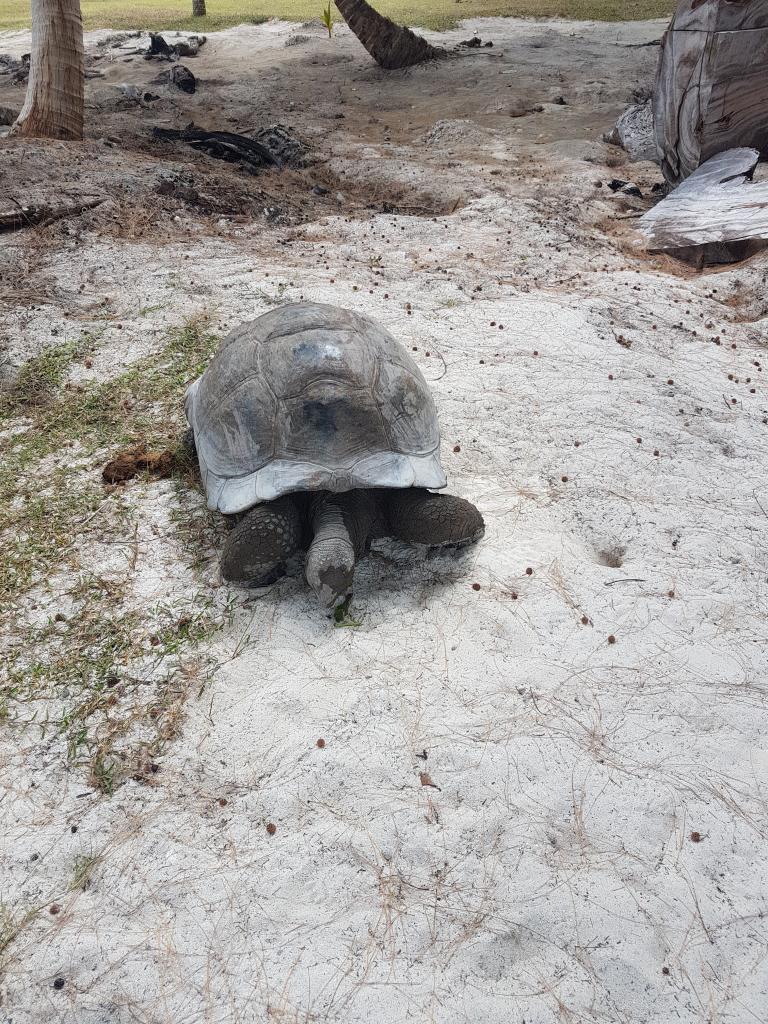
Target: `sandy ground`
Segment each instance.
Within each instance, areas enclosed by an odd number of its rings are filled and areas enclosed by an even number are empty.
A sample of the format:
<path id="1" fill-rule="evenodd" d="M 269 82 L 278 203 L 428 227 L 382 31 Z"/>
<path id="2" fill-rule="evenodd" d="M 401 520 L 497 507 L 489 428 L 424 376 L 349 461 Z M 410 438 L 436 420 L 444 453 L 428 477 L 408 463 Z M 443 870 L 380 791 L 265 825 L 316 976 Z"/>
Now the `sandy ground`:
<path id="1" fill-rule="evenodd" d="M 762 366 L 768 342 L 767 257 L 701 275 L 633 247 L 633 201 L 614 197 L 605 185 L 616 174 L 648 189 L 660 176 L 650 163 L 623 167 L 621 152 L 599 141 L 636 89 L 651 84 L 660 23 L 588 24 L 487 20 L 447 35 L 455 43 L 475 30 L 496 47 L 443 65 L 384 76 L 350 36 L 276 23 L 218 33 L 190 65 L 203 82 L 195 97 L 163 95 L 154 109 L 111 110 L 96 91 L 123 81 L 145 84 L 160 69 L 144 61 L 111 61 L 89 87 L 91 141 L 80 147 L 4 144 L 5 184 L 43 183 L 43 170 L 114 190 L 110 203 L 82 218 L 2 238 L 2 324 L 10 368 L 71 332 L 94 331 L 92 358 L 71 368 L 71 383 L 109 378 L 159 346 L 167 329 L 205 312 L 217 331 L 302 295 L 370 312 L 412 348 L 437 397 L 450 488 L 481 507 L 488 527 L 484 542 L 456 559 L 381 543 L 358 569 L 352 628 L 335 629 L 311 601 L 299 569 L 266 592 L 246 593 L 220 585 L 215 533 L 195 542 L 177 528 L 179 510 L 204 504 L 194 489 L 140 479 L 106 496 L 97 516 L 76 523 L 60 568 L 17 600 L 2 633 L 9 646 L 60 608 L 77 630 L 80 578 L 89 574 L 120 590 L 121 608 L 138 610 L 140 640 L 165 616 L 206 607 L 216 626 L 192 652 L 130 661 L 117 675 L 142 680 L 107 713 L 150 713 L 156 680 L 183 685 L 178 724 L 146 772 L 102 793 L 84 762 L 68 756 L 64 722 L 73 687 L 43 691 L 12 708 L 0 733 L 1 899 L 5 923 L 2 1024 L 185 1024 L 263 1021 L 505 1023 L 763 1022 L 768 1001 L 766 676 L 768 403 Z M 195 153 L 156 152 L 147 126 L 195 122 L 212 128 L 289 123 L 320 159 L 301 171 L 250 178 Z M 153 187 L 167 174 L 183 174 L 220 199 L 226 211 L 158 200 Z M 79 477 L 97 483 L 105 452 L 83 458 Z M 0 37 L 0 50 L 22 52 L 26 39 Z M 0 103 L 19 102 L 22 90 L 2 86 Z M 53 472 L 57 457 L 29 472 Z"/>

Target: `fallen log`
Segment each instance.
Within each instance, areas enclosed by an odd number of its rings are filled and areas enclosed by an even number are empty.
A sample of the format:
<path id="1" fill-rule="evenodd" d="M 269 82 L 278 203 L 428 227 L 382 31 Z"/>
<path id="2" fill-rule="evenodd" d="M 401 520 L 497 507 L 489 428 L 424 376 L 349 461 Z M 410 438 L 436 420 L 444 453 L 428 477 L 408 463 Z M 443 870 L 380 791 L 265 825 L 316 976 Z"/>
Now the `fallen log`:
<path id="1" fill-rule="evenodd" d="M 447 55 L 446 51 L 433 46 L 407 28 L 398 25 L 379 13 L 365 0 L 335 0 L 335 5 L 351 30 L 376 62 L 386 70 L 400 69 L 433 60 L 444 59 Z"/>
<path id="2" fill-rule="evenodd" d="M 194 94 L 197 86 L 197 80 L 191 71 L 184 64 L 175 64 L 170 68 L 162 72 L 152 80 L 152 84 L 168 84 L 172 85 L 188 94 Z"/>
<path id="3" fill-rule="evenodd" d="M 666 253 L 697 266 L 737 262 L 768 246 L 768 181 L 751 182 L 760 155 L 755 149 L 737 148 L 716 155 L 703 164 L 665 198 L 641 217 L 639 225 L 649 251 Z"/>
<path id="4" fill-rule="evenodd" d="M 768 0 L 679 0 L 675 14 L 664 37 L 656 78 L 653 106 L 656 144 L 663 174 L 669 182 L 675 183 L 687 177 L 702 163 L 719 152 L 743 146 L 753 147 L 765 155 L 768 150 Z"/>
<path id="5" fill-rule="evenodd" d="M 67 198 L 57 197 L 56 201 L 42 200 L 38 202 L 21 202 L 12 197 L 0 197 L 0 233 L 18 230 L 28 227 L 43 225 L 66 217 L 78 215 L 89 209 L 95 208 L 106 200 L 106 195 L 90 196 L 80 196 Z"/>

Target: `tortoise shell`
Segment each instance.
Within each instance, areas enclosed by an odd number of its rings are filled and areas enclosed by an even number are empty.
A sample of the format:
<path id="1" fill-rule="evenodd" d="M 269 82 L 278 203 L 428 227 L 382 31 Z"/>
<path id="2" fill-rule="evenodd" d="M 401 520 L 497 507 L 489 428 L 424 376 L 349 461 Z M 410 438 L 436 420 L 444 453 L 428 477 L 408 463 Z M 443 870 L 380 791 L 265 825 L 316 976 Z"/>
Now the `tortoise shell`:
<path id="1" fill-rule="evenodd" d="M 232 330 L 203 374 L 186 392 L 185 411 L 193 431 L 209 508 L 230 515 L 290 492 L 324 490 L 338 492 L 360 488 L 443 488 L 447 483 L 439 458 L 439 431 L 434 401 L 419 369 L 401 345 L 381 326 L 366 316 L 329 305 L 305 302 L 282 306 Z"/>

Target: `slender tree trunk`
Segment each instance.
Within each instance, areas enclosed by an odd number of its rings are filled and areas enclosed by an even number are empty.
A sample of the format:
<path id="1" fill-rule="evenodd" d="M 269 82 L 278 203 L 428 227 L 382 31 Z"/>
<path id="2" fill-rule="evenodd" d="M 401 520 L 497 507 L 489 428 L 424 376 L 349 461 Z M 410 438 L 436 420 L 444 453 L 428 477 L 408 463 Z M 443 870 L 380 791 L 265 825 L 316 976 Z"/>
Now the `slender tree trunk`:
<path id="1" fill-rule="evenodd" d="M 193 0 L 192 7 L 192 17 L 202 17 L 206 16 L 206 0 Z"/>
<path id="2" fill-rule="evenodd" d="M 434 47 L 408 29 L 397 25 L 387 18 L 381 15 L 364 0 L 335 0 L 336 6 L 352 31 L 378 64 L 385 69 L 399 69 L 430 60 L 440 59 L 445 56 L 445 51 Z"/>
<path id="3" fill-rule="evenodd" d="M 78 140 L 83 138 L 84 75 L 83 34 L 79 0 L 32 0 L 32 39 L 30 71 L 25 103 L 11 131 L 13 135 Z"/>

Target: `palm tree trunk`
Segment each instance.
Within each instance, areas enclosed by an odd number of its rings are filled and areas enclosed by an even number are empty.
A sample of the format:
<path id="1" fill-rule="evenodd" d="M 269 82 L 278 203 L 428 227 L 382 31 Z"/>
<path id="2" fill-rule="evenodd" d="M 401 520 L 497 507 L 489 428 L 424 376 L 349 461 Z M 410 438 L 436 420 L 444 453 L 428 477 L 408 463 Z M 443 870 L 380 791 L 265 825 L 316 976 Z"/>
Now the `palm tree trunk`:
<path id="1" fill-rule="evenodd" d="M 83 34 L 79 0 L 32 0 L 32 40 L 29 81 L 24 105 L 10 133 L 14 135 L 78 140 L 83 138 L 84 77 Z"/>
<path id="2" fill-rule="evenodd" d="M 399 26 L 380 14 L 364 0 L 335 0 L 336 6 L 352 31 L 378 64 L 385 69 L 398 69 L 431 60 L 439 59 L 445 56 L 445 51 L 432 46 L 419 36 L 404 27 Z"/>
<path id="3" fill-rule="evenodd" d="M 206 0 L 193 0 L 192 7 L 192 17 L 202 17 L 206 16 Z"/>

